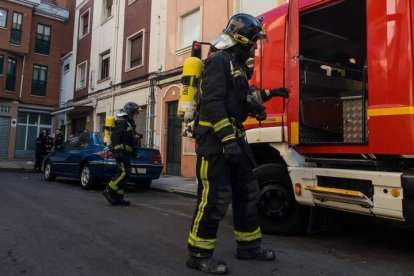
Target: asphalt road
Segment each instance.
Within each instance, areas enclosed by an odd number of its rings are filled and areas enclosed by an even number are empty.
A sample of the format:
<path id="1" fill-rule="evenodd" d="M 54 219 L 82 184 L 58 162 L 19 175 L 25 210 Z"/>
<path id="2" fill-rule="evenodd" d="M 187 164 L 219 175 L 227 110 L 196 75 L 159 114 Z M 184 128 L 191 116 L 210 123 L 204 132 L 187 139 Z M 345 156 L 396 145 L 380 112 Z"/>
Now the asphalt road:
<path id="1" fill-rule="evenodd" d="M 0 275 L 206 275 L 186 268 L 185 263 L 187 255 L 186 240 L 195 203 L 195 199 L 157 191 L 130 190 L 128 195 L 133 204 L 129 207 L 109 206 L 98 190 L 84 191 L 72 180 L 46 182 L 40 174 L 1 172 L 0 177 Z M 233 275 L 414 275 L 414 243 L 412 237 L 414 233 L 382 223 L 361 220 L 340 230 L 311 235 L 291 237 L 264 236 L 265 245 L 274 248 L 278 254 L 276 262 L 240 261 L 234 257 L 235 244 L 232 234 L 231 215 L 222 222 L 219 232 L 216 256 L 227 261 Z"/>

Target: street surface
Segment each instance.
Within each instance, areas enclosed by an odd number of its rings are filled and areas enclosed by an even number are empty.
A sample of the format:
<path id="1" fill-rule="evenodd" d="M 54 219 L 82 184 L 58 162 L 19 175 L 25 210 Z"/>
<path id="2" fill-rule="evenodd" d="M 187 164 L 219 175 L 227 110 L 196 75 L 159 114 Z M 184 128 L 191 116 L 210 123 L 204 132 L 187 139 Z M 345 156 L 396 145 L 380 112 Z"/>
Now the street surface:
<path id="1" fill-rule="evenodd" d="M 128 191 L 127 197 L 132 203 L 131 207 L 109 206 L 99 190 L 83 191 L 75 180 L 58 180 L 54 182 L 46 182 L 41 174 L 0 172 L 0 275 L 202 275 L 206 275 L 186 268 L 185 261 L 187 256 L 186 241 L 192 215 L 195 205 L 195 199 L 178 195 L 151 190 L 146 191 L 134 190 Z M 276 250 L 277 258 L 276 262 L 241 261 L 234 258 L 235 244 L 233 240 L 231 216 L 229 215 L 222 223 L 219 231 L 216 256 L 225 260 L 229 266 L 231 275 L 414 275 L 414 245 L 412 232 L 381 223 L 363 219 L 340 230 L 296 237 L 264 236 L 264 244 Z"/>

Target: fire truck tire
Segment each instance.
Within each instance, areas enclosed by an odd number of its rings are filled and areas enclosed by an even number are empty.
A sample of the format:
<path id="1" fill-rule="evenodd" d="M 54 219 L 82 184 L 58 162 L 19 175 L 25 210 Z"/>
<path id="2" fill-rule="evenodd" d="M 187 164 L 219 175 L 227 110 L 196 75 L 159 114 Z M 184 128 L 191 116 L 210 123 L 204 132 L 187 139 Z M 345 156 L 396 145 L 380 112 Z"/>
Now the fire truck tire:
<path id="1" fill-rule="evenodd" d="M 283 235 L 288 235 L 304 233 L 306 231 L 309 220 L 309 207 L 298 204 L 295 199 L 291 181 L 286 166 L 275 163 L 262 164 L 254 170 L 255 175 L 260 185 L 260 199 L 258 209 L 259 222 L 263 233 Z"/>

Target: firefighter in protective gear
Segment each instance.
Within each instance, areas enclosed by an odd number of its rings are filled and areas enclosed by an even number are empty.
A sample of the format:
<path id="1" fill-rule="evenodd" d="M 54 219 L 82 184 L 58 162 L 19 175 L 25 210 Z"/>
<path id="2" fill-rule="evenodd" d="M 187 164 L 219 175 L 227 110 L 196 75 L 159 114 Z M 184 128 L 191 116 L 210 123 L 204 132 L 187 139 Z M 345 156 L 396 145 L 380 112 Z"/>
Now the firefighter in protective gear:
<path id="1" fill-rule="evenodd" d="M 113 205 L 130 205 L 130 202 L 124 199 L 124 185 L 128 179 L 131 171 L 131 160 L 134 156 L 136 151 L 134 148 L 136 137 L 134 118 L 135 115 L 139 114 L 140 108 L 138 104 L 132 102 L 128 102 L 117 116 L 118 117 L 115 123 L 115 126 L 111 134 L 111 143 L 113 154 L 115 158 L 118 169 L 118 173 L 109 183 L 103 193 L 108 202 Z"/>
<path id="2" fill-rule="evenodd" d="M 248 81 L 250 77 L 246 62 L 249 57 L 253 57 L 256 48 L 256 41 L 265 37 L 260 20 L 248 14 L 236 14 L 230 20 L 226 28 L 221 35 L 212 41 L 213 53 L 206 59 L 201 79 L 201 99 L 198 125 L 195 130 L 195 135 L 197 146 L 197 156 L 196 173 L 198 181 L 198 199 L 188 239 L 189 257 L 186 265 L 191 268 L 214 274 L 224 274 L 228 272 L 228 268 L 224 261 L 213 258 L 219 223 L 225 215 L 230 201 L 232 201 L 234 224 L 234 236 L 237 243 L 236 257 L 240 259 L 275 260 L 275 254 L 273 250 L 262 247 L 262 234 L 258 223 L 257 208 L 260 194 L 259 185 L 253 174 L 253 159 L 250 148 L 245 139 L 244 129 L 242 124 L 251 112 L 247 97 L 250 92 Z M 264 110 L 257 110 L 258 115 Z"/>

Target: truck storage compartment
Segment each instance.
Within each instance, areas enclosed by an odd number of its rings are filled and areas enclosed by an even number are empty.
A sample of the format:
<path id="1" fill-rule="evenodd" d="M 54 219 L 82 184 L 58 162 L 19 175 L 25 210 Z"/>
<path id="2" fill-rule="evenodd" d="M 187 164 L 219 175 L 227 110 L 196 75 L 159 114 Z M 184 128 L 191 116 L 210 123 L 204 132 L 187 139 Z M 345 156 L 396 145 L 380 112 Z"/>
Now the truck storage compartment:
<path id="1" fill-rule="evenodd" d="M 357 0 L 345 0 L 332 5 L 305 12 L 300 17 L 300 144 L 330 143 L 366 143 L 366 133 L 367 79 L 365 63 L 366 59 L 366 14 L 365 1 Z"/>

